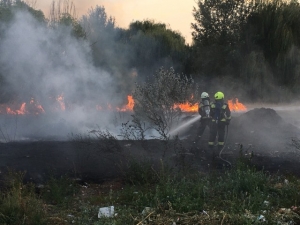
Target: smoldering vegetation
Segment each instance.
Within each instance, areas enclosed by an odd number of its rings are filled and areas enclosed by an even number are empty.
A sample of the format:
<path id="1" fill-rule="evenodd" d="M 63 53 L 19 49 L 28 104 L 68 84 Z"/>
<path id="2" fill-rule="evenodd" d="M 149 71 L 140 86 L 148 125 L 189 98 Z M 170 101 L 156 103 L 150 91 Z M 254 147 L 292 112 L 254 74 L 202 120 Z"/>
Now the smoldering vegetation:
<path id="1" fill-rule="evenodd" d="M 198 1 L 198 6 L 194 9 L 193 44 L 187 45 L 180 33 L 173 31 L 165 24 L 147 20 L 133 22 L 128 29 L 117 28 L 114 19 L 106 14 L 104 7 L 96 6 L 80 19 L 73 16 L 73 7 L 57 5 L 53 2 L 49 20 L 42 13 L 22 1 L 0 0 L 0 140 L 0 181 L 8 187 L 1 197 L 2 221 L 31 224 L 31 218 L 39 224 L 47 219 L 75 223 L 77 218 L 69 213 L 77 211 L 81 223 L 90 223 L 95 217 L 94 209 L 85 207 L 94 204 L 114 204 L 121 207 L 130 198 L 123 215 L 135 215 L 120 224 L 136 221 L 141 217 L 141 213 L 131 214 L 150 204 L 160 211 L 156 218 L 164 220 L 161 211 L 171 216 L 172 220 L 166 217 L 165 221 L 173 221 L 176 212 L 196 210 L 202 217 L 196 217 L 189 213 L 197 221 L 204 217 L 210 221 L 217 215 L 216 224 L 230 222 L 241 224 L 246 223 L 257 223 L 265 211 L 268 221 L 280 221 L 276 215 L 272 220 L 269 211 L 284 207 L 297 208 L 299 182 L 289 175 L 299 175 L 300 130 L 297 126 L 298 118 L 298 54 L 299 4 L 295 2 L 288 3 L 280 1 L 250 5 L 248 1 Z M 226 133 L 225 146 L 217 157 L 207 145 L 208 128 L 198 143 L 194 142 L 197 130 L 199 116 L 195 113 L 184 113 L 177 105 L 183 103 L 189 106 L 199 101 L 199 95 L 204 90 L 212 95 L 217 91 L 223 91 L 227 99 L 238 97 L 244 104 L 255 103 L 254 107 L 245 112 L 233 112 L 231 122 Z M 93 191 L 97 196 L 92 202 L 85 191 L 90 190 L 86 182 L 97 183 L 120 178 L 134 185 L 132 189 L 122 190 L 127 198 L 113 192 L 111 183 L 108 197 L 104 197 L 101 188 Z M 86 204 L 72 192 L 74 181 L 83 184 L 80 195 L 89 200 Z M 49 207 L 39 200 L 43 193 L 49 201 L 59 191 L 56 199 L 49 202 Z M 27 172 L 18 173 L 5 182 L 5 174 L 12 175 L 10 169 Z M 278 216 L 286 222 L 286 215 L 281 208 Z M 127 105 L 128 95 L 132 95 L 135 104 Z M 184 222 L 184 214 L 176 215 L 176 221 Z M 46 209 L 52 216 L 47 218 L 39 209 Z M 76 199 L 74 203 L 67 201 L 66 193 Z M 37 184 L 28 190 L 23 183 Z M 58 187 L 55 181 L 57 176 L 63 185 Z M 191 195 L 183 196 L 185 191 L 190 189 Z M 272 108 L 264 107 L 266 103 L 273 103 Z M 77 207 L 70 211 L 70 202 Z M 216 205 L 220 210 L 220 216 L 216 214 Z M 118 210 L 117 220 L 123 216 Z M 138 224 L 150 218 L 151 213 Z M 66 174 L 75 179 L 70 182 Z M 143 190 L 137 192 L 137 186 L 141 186 Z M 291 209 L 283 208 L 290 215 Z M 213 175 L 205 179 L 204 174 Z M 104 218 L 110 225 L 112 220 Z M 128 205 L 134 205 L 132 212 Z M 100 193 L 101 203 L 97 202 Z M 59 202 L 66 203 L 62 208 Z M 254 168 L 261 169 L 258 174 Z M 32 197 L 27 198 L 24 192 Z M 241 208 L 241 200 L 245 203 Z"/>
<path id="2" fill-rule="evenodd" d="M 288 102 L 293 104 L 298 95 L 299 44 L 296 37 L 298 30 L 297 26 L 293 26 L 298 20 L 299 4 L 294 2 L 262 2 L 255 4 L 242 1 L 232 5 L 229 1 L 224 3 L 199 1 L 193 12 L 195 21 L 191 21 L 193 32 L 193 43 L 187 44 L 181 34 L 163 23 L 150 20 L 134 21 L 126 29 L 118 27 L 114 17 L 107 14 L 104 7 L 98 6 L 90 9 L 86 14 L 79 18 L 75 15 L 75 6 L 67 1 L 52 2 L 48 18 L 39 10 L 22 1 L 0 0 L 0 85 L 2 124 L 2 136 L 9 140 L 39 136 L 66 136 L 73 132 L 86 132 L 100 128 L 104 129 L 119 130 L 121 123 L 125 123 L 132 118 L 126 113 L 122 115 L 118 110 L 127 104 L 127 96 L 132 94 L 136 101 L 136 106 L 131 113 L 151 124 L 144 106 L 148 104 L 153 115 L 158 116 L 154 122 L 163 121 L 154 131 L 162 134 L 162 129 L 175 130 L 166 121 L 174 116 L 181 119 L 177 111 L 171 111 L 170 117 L 157 113 L 163 109 L 172 109 L 166 104 L 188 102 L 192 104 L 199 101 L 199 92 L 204 90 L 212 94 L 220 90 L 224 92 L 227 99 L 237 98 L 244 103 L 261 102 L 284 103 Z M 171 87 L 163 93 L 157 87 L 156 99 L 157 103 L 140 100 L 138 95 L 139 87 L 143 87 L 144 91 L 153 84 L 157 85 L 155 76 L 161 67 L 168 71 L 173 70 L 179 80 L 189 79 L 193 81 L 187 92 L 174 91 Z M 169 97 L 169 101 L 159 101 L 162 94 Z M 27 116 L 19 115 L 27 109 Z M 230 15 L 230 21 L 221 15 Z M 264 34 L 261 27 L 268 27 Z M 6 115 L 12 112 L 18 117 Z M 284 28 L 283 24 L 288 24 L 288 29 Z M 222 19 L 216 20 L 218 14 Z"/>

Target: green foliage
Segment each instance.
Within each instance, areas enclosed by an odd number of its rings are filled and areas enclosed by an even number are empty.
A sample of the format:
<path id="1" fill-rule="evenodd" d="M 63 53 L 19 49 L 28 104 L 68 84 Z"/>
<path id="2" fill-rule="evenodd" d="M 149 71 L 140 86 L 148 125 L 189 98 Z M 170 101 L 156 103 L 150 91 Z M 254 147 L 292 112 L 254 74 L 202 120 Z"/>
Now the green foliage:
<path id="1" fill-rule="evenodd" d="M 24 186 L 23 179 L 24 173 L 20 172 L 9 171 L 5 178 L 4 182 L 6 189 L 2 193 L 0 201 L 0 224 L 13 225 L 21 224 L 28 225 L 40 225 L 47 224 L 46 211 L 41 200 L 36 195 L 34 191 L 34 186 L 29 184 Z"/>
<path id="2" fill-rule="evenodd" d="M 295 224 L 299 222 L 300 216 L 289 210 L 291 206 L 298 206 L 300 202 L 300 195 L 299 191 L 300 183 L 299 178 L 291 176 L 271 175 L 264 172 L 255 170 L 251 165 L 241 158 L 232 169 L 216 173 L 200 174 L 196 171 L 192 172 L 177 173 L 163 165 L 159 168 L 154 169 L 149 161 L 133 162 L 128 174 L 129 182 L 121 188 L 113 190 L 113 185 L 109 185 L 109 190 L 99 189 L 100 185 L 94 190 L 92 184 L 78 192 L 79 185 L 75 184 L 66 176 L 58 179 L 51 178 L 43 190 L 41 199 L 34 191 L 34 186 L 30 184 L 24 185 L 22 181 L 24 173 L 9 172 L 2 185 L 2 195 L 0 202 L 0 224 L 26 224 L 54 224 L 54 219 L 77 224 L 137 224 L 148 216 L 149 212 L 142 214 L 145 207 L 150 207 L 153 215 L 149 224 L 167 224 L 157 222 L 163 219 L 168 222 L 175 221 L 179 218 L 181 222 L 189 218 L 192 225 L 201 220 L 204 224 L 220 224 L 220 220 L 225 224 L 260 224 L 257 218 L 263 214 L 269 224 L 283 223 L 287 221 Z M 116 216 L 109 218 L 97 218 L 98 208 L 112 205 L 115 209 Z M 284 208 L 288 213 L 278 213 L 279 208 Z M 48 203 L 60 203 L 61 204 L 47 205 Z M 93 200 L 98 197 L 98 201 Z M 64 207 L 67 202 L 68 206 Z"/>
<path id="3" fill-rule="evenodd" d="M 88 39 L 92 41 L 92 42 L 95 41 L 103 35 L 104 36 L 106 35 L 115 28 L 115 19 L 111 17 L 108 17 L 104 7 L 102 6 L 96 6 L 95 8 L 91 8 L 88 12 L 88 15 L 84 15 L 81 19 L 80 22 L 87 33 Z"/>
<path id="4" fill-rule="evenodd" d="M 45 23 L 46 21 L 44 14 L 41 10 L 37 10 L 28 5 L 26 2 L 18 0 L 18 1 L 15 2 L 14 10 L 18 11 L 19 10 L 28 11 L 36 20 L 40 22 Z"/>
<path id="5" fill-rule="evenodd" d="M 298 2 L 292 1 L 288 2 L 279 0 L 275 0 L 277 1 L 265 2 L 257 6 L 256 10 L 249 16 L 245 31 L 246 38 L 251 41 L 247 44 L 247 48 L 253 48 L 253 45 L 258 46 L 262 51 L 267 62 L 268 62 L 278 84 L 291 87 L 298 84 L 297 80 L 298 76 L 298 64 L 299 66 L 298 51 L 292 47 L 297 46 L 298 48 L 300 44 L 299 33 L 300 35 L 300 30 L 298 25 L 300 21 L 300 6 Z"/>
<path id="6" fill-rule="evenodd" d="M 131 23 L 129 29 L 130 35 L 135 35 L 140 32 L 147 36 L 154 38 L 157 42 L 159 42 L 161 46 L 159 47 L 161 48 L 159 53 L 158 57 L 164 57 L 168 55 L 169 54 L 173 55 L 172 54 L 176 52 L 184 52 L 186 48 L 185 44 L 185 40 L 183 36 L 178 32 L 168 29 L 166 25 L 162 23 L 155 23 L 154 21 L 146 20 L 144 21 L 138 21 Z"/>
<path id="7" fill-rule="evenodd" d="M 6 23 L 12 20 L 13 16 L 11 9 L 7 7 L 4 7 L 3 4 L 0 4 L 0 20 L 3 24 L 4 21 Z"/>
<path id="8" fill-rule="evenodd" d="M 68 1 L 58 1 L 57 4 L 54 0 L 51 5 L 48 25 L 52 28 L 58 29 L 58 32 L 62 32 L 60 31 L 63 30 L 63 32 L 70 32 L 74 37 L 79 38 L 85 38 L 86 34 L 78 19 L 76 18 L 75 7 L 73 3 Z"/>
<path id="9" fill-rule="evenodd" d="M 71 33 L 74 36 L 78 38 L 85 38 L 86 36 L 86 34 L 79 22 L 69 14 L 62 14 L 59 20 L 59 25 L 61 26 L 70 27 L 72 28 Z"/>
<path id="10" fill-rule="evenodd" d="M 156 70 L 158 66 L 169 67 L 171 66 L 180 71 L 185 71 L 187 66 L 187 62 L 189 55 L 189 49 L 185 42 L 184 38 L 178 31 L 174 31 L 169 28 L 163 23 L 156 23 L 150 20 L 146 20 L 144 21 L 136 21 L 130 24 L 129 29 L 127 32 L 127 40 L 130 45 L 134 50 L 135 56 L 132 63 L 136 67 L 143 72 L 145 70 L 149 70 L 149 66 Z"/>
<path id="11" fill-rule="evenodd" d="M 48 181 L 45 188 L 42 191 L 41 195 L 43 199 L 52 204 L 57 204 L 62 205 L 67 204 L 69 203 L 71 198 L 75 195 L 78 190 L 78 189 L 75 184 L 74 179 L 73 181 L 70 177 L 64 176 L 63 176 L 59 178 L 51 177 Z"/>
<path id="12" fill-rule="evenodd" d="M 14 14 L 17 12 L 24 11 L 28 12 L 38 21 L 42 23 L 45 23 L 46 21 L 44 14 L 41 10 L 37 10 L 31 7 L 26 3 L 23 1 L 10 1 L 0 0 L 0 23 L 6 23 L 10 22 L 14 18 Z"/>
<path id="13" fill-rule="evenodd" d="M 193 13 L 196 22 L 192 23 L 193 33 L 192 33 L 194 42 L 203 46 L 210 45 L 227 45 L 228 47 L 234 45 L 239 41 L 241 33 L 241 28 L 246 21 L 248 14 L 251 12 L 252 6 L 251 2 L 243 0 L 226 0 L 222 1 L 214 0 L 198 0 L 198 8 L 194 8 Z"/>
<path id="14" fill-rule="evenodd" d="M 141 211 L 146 206 L 150 207 L 158 214 L 164 215 L 167 211 L 173 211 L 179 213 L 195 212 L 204 210 L 208 212 L 222 212 L 227 215 L 228 219 L 226 220 L 228 224 L 253 224 L 258 216 L 265 210 L 276 211 L 277 208 L 284 207 L 288 208 L 292 205 L 299 205 L 300 195 L 296 188 L 299 187 L 299 180 L 295 179 L 289 178 L 289 183 L 280 187 L 277 185 L 283 182 L 284 178 L 277 176 L 271 176 L 262 171 L 257 171 L 252 167 L 241 160 L 234 168 L 219 174 L 201 175 L 193 173 L 185 174 L 167 173 L 164 171 L 165 176 L 157 176 L 158 180 L 149 187 L 149 183 L 146 181 L 144 186 L 128 186 L 121 191 L 113 195 L 113 202 L 123 205 L 130 205 L 130 201 L 133 205 L 134 211 Z M 271 221 L 280 221 L 270 212 L 264 215 Z M 139 166 L 138 170 L 143 171 Z M 155 173 L 160 174 L 160 170 Z M 135 215 L 133 211 L 131 215 Z"/>
<path id="15" fill-rule="evenodd" d="M 246 23 L 248 14 L 251 12 L 252 8 L 251 2 L 243 0 L 227 0 L 223 1 L 213 0 L 198 0 L 198 8 L 194 8 L 193 13 L 195 21 L 192 25 L 193 32 L 192 33 L 194 43 L 193 50 L 193 68 L 197 73 L 201 73 L 207 76 L 214 77 L 212 76 L 236 75 L 237 68 L 241 56 L 238 47 L 241 43 L 242 27 Z"/>
<path id="16" fill-rule="evenodd" d="M 128 163 L 128 167 L 124 175 L 124 181 L 132 185 L 140 185 L 138 186 L 145 185 L 150 185 L 154 184 L 158 182 L 159 176 L 150 160 L 146 160 L 138 161 L 133 159 Z"/>
<path id="17" fill-rule="evenodd" d="M 299 73 L 299 33 L 300 6 L 297 1 L 284 1 L 280 0 L 272 1 L 246 1 L 242 0 L 236 1 L 232 0 L 218 1 L 214 1 L 199 0 L 197 7 L 193 10 L 195 21 L 192 25 L 193 31 L 192 61 L 191 62 L 193 71 L 196 75 L 196 80 L 200 80 L 204 76 L 208 77 L 211 81 L 215 76 L 220 80 L 227 76 L 231 82 L 240 84 L 245 83 L 240 89 L 246 91 L 251 99 L 255 101 L 260 100 L 277 102 L 282 100 L 279 96 L 287 96 L 288 92 L 293 93 L 297 92 Z M 231 84 L 224 83 L 223 86 L 230 88 Z M 275 92 L 279 94 L 271 96 L 267 93 Z"/>
<path id="18" fill-rule="evenodd" d="M 96 6 L 96 7 L 89 10 L 87 15 L 85 15 L 80 19 L 80 23 L 86 33 L 87 39 L 91 45 L 93 53 L 95 65 L 97 66 L 101 66 L 105 68 L 110 69 L 119 64 L 114 61 L 117 59 L 113 58 L 123 52 L 118 48 L 119 46 L 115 39 L 116 33 L 115 22 L 114 18 L 108 16 L 106 12 L 104 7 L 100 6 Z"/>

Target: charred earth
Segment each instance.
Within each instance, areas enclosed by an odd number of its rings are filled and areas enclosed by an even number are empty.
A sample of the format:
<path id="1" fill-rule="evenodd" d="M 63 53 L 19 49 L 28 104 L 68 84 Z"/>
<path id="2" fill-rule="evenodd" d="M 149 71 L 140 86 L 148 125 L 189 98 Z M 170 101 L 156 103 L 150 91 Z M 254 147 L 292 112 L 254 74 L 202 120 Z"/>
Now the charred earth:
<path id="1" fill-rule="evenodd" d="M 185 168 L 194 169 L 204 173 L 212 170 L 228 168 L 235 165 L 238 159 L 242 157 L 258 168 L 273 173 L 292 174 L 300 177 L 298 166 L 300 158 L 300 147 L 298 139 L 300 135 L 300 129 L 283 118 L 272 108 L 256 108 L 244 113 L 233 113 L 232 120 L 228 128 L 228 133 L 225 146 L 221 153 L 215 151 L 217 157 L 212 160 L 212 152 L 208 150 L 207 145 L 209 130 L 206 130 L 201 140 L 194 144 L 198 122 L 191 124 L 179 137 L 169 141 L 155 140 L 156 139 L 139 141 L 127 140 L 118 140 L 111 138 L 99 140 L 87 140 L 79 138 L 66 141 L 24 141 L 1 143 L 0 158 L 0 168 L 2 176 L 8 170 L 26 171 L 25 180 L 37 183 L 43 183 L 49 176 L 63 175 L 67 174 L 86 180 L 98 182 L 122 177 L 131 161 L 142 162 L 149 162 L 156 166 L 160 165 L 161 160 L 179 169 Z"/>

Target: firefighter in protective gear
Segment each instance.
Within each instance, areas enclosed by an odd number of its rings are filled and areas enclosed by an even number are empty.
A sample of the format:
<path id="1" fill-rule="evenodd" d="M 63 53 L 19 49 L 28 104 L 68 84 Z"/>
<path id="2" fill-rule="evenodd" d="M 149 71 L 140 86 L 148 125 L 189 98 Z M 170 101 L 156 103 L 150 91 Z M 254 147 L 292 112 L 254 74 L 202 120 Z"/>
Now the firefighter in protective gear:
<path id="1" fill-rule="evenodd" d="M 224 102 L 224 95 L 222 92 L 218 92 L 214 95 L 215 101 L 216 102 L 211 103 L 211 108 L 210 112 L 211 122 L 210 132 L 209 143 L 209 147 L 213 147 L 214 146 L 214 142 L 217 136 L 218 136 L 218 149 L 220 150 L 224 147 L 225 129 L 226 125 L 229 125 L 231 118 L 231 112 L 227 103 Z"/>
<path id="2" fill-rule="evenodd" d="M 210 101 L 209 94 L 206 92 L 202 92 L 201 97 L 201 101 L 198 108 L 198 113 L 200 114 L 201 118 L 200 117 L 200 122 L 197 133 L 197 137 L 195 141 L 196 142 L 199 137 L 200 139 L 204 132 L 206 127 L 210 127 L 211 120 L 210 113 Z"/>

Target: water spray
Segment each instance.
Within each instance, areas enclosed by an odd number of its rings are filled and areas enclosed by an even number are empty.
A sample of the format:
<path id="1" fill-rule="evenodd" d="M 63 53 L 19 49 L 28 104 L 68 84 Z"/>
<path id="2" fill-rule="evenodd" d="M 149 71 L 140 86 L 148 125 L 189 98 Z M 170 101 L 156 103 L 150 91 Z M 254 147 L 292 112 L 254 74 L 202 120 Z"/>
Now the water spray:
<path id="1" fill-rule="evenodd" d="M 174 133 L 177 133 L 185 128 L 190 125 L 194 123 L 200 119 L 201 117 L 200 115 L 196 115 L 196 116 L 185 122 L 181 124 L 173 130 L 172 129 L 169 133 L 169 135 L 174 135 Z"/>

